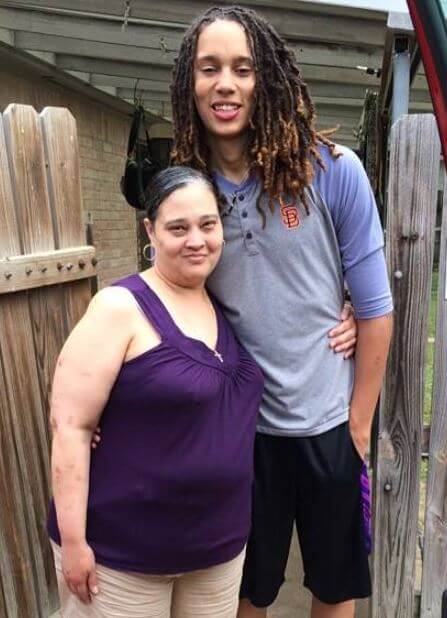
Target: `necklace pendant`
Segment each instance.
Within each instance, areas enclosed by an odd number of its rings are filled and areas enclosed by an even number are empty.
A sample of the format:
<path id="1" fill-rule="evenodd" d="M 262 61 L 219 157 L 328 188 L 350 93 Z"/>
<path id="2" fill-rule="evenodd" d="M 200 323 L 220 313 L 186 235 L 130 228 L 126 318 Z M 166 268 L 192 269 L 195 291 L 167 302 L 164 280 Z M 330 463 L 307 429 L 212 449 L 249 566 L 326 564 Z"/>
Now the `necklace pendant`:
<path id="1" fill-rule="evenodd" d="M 223 359 L 222 355 L 216 350 L 214 350 L 214 356 L 219 359 L 219 360 L 222 364 L 224 362 Z"/>

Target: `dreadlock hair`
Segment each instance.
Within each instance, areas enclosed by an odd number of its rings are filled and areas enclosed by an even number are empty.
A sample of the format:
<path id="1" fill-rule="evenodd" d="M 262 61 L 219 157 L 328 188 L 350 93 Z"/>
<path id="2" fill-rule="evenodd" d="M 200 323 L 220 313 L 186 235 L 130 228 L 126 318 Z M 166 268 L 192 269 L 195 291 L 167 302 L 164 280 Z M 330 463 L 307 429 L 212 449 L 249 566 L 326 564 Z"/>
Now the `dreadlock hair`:
<path id="1" fill-rule="evenodd" d="M 267 21 L 252 10 L 237 6 L 210 8 L 194 21 L 185 34 L 174 65 L 171 92 L 173 115 L 174 145 L 171 157 L 174 164 L 191 166 L 210 176 L 209 162 L 211 158 L 204 128 L 195 106 L 194 97 L 194 66 L 198 37 L 206 26 L 219 19 L 234 21 L 242 26 L 246 34 L 253 60 L 256 79 L 253 110 L 248 131 L 248 147 L 247 152 L 250 168 L 258 171 L 263 187 L 257 205 L 265 226 L 266 219 L 262 204 L 263 194 L 267 197 L 269 208 L 273 214 L 275 201 L 286 195 L 301 200 L 309 214 L 304 188 L 310 185 L 314 174 L 313 161 L 324 169 L 324 164 L 318 149 L 319 143 L 325 144 L 335 158 L 341 153 L 335 152 L 335 144 L 326 137 L 332 131 L 318 132 L 314 129 L 315 111 L 308 89 L 301 76 L 295 56 L 286 46 L 284 41 Z"/>

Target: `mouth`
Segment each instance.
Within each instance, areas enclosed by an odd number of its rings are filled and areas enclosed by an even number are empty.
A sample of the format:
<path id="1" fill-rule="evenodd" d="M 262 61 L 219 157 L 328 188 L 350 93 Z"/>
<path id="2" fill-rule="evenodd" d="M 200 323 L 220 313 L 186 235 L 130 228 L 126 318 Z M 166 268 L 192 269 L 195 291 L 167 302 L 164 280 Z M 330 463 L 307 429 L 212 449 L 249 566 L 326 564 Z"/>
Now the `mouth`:
<path id="1" fill-rule="evenodd" d="M 211 108 L 213 112 L 215 118 L 221 121 L 230 121 L 235 119 L 238 115 L 242 106 L 236 103 L 228 103 L 219 102 L 211 104 Z"/>
<path id="2" fill-rule="evenodd" d="M 205 254 L 188 254 L 183 256 L 186 259 L 192 262 L 197 263 L 204 261 L 208 256 Z"/>
<path id="3" fill-rule="evenodd" d="M 238 110 L 241 106 L 240 104 L 234 103 L 214 103 L 210 106 L 212 107 L 214 111 L 223 111 L 227 112 L 234 111 Z"/>

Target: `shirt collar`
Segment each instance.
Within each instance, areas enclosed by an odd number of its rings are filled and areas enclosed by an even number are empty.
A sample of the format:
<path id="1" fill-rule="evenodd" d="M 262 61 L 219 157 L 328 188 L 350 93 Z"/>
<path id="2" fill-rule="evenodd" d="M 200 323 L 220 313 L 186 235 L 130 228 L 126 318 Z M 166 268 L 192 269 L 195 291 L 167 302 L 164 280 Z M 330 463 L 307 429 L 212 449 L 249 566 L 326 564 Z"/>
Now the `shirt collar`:
<path id="1" fill-rule="evenodd" d="M 216 171 L 213 171 L 212 174 L 214 180 L 220 192 L 225 194 L 251 190 L 256 186 L 259 180 L 256 173 L 252 171 L 249 175 L 241 184 L 237 184 L 231 181 L 225 177 L 220 173 Z"/>

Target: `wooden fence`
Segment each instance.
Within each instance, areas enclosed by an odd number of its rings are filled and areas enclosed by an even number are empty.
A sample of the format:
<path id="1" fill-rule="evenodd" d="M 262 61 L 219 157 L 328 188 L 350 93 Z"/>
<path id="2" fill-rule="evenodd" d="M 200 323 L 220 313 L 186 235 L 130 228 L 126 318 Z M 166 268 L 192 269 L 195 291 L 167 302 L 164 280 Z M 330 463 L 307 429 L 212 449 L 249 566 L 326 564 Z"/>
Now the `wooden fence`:
<path id="1" fill-rule="evenodd" d="M 381 400 L 374 479 L 374 551 L 372 559 L 374 580 L 371 614 L 374 618 L 410 618 L 414 616 L 440 618 L 442 592 L 447 586 L 447 477 L 446 473 L 447 451 L 446 293 L 445 274 L 447 217 L 445 196 L 441 243 L 438 309 L 429 462 L 426 503 L 425 526 L 420 522 L 421 450 L 423 431 L 424 385 L 436 218 L 440 172 L 440 145 L 435 119 L 432 115 L 405 116 L 394 125 L 391 134 L 387 216 L 387 258 L 395 306 L 394 336 Z M 422 540 L 422 601 L 420 610 L 415 595 L 417 572 L 415 561 L 418 538 Z"/>
<path id="2" fill-rule="evenodd" d="M 57 592 L 44 522 L 49 499 L 48 418 L 50 384 L 57 353 L 71 327 L 83 313 L 90 296 L 89 278 L 95 276 L 94 248 L 85 247 L 75 121 L 67 110 L 48 108 L 39 116 L 31 107 L 11 105 L 0 118 L 0 327 L 0 616 L 7 618 L 48 618 L 57 607 Z M 435 366 L 425 524 L 422 531 L 423 545 L 421 608 L 414 602 L 417 572 L 415 558 L 418 539 L 421 447 L 423 434 L 423 391 L 439 174 L 440 146 L 433 116 L 406 116 L 392 128 L 387 217 L 387 256 L 395 304 L 395 332 L 381 403 L 374 477 L 374 549 L 372 558 L 374 591 L 370 607 L 372 618 L 440 618 L 442 593 L 447 584 L 447 300 L 446 277 L 447 241 L 447 189 L 444 194 L 437 317 Z"/>
<path id="3" fill-rule="evenodd" d="M 47 108 L 39 115 L 30 106 L 10 105 L 0 117 L 0 584 L 0 616 L 7 618 L 46 618 L 57 609 L 58 603 L 54 572 L 46 531 L 46 516 L 49 499 L 49 442 L 48 421 L 50 384 L 57 354 L 70 329 L 83 313 L 90 298 L 90 278 L 95 276 L 96 261 L 93 247 L 85 246 L 80 184 L 76 123 L 67 109 Z"/>

